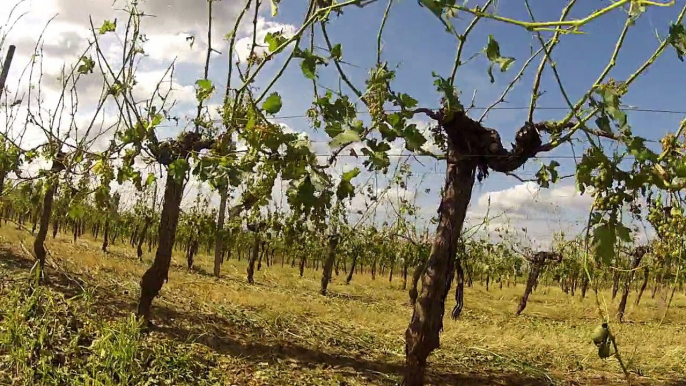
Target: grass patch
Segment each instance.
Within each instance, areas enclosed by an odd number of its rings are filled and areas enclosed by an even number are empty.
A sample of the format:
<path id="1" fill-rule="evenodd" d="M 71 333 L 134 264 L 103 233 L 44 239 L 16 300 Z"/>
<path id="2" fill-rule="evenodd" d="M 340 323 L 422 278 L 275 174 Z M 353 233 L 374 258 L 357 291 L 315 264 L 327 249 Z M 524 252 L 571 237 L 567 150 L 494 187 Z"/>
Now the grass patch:
<path id="1" fill-rule="evenodd" d="M 3 226 L 0 241 L 0 274 L 5 284 L 0 296 L 2 347 L 0 351 L 0 384 L 58 384 L 67 379 L 69 384 L 164 384 L 171 379 L 171 384 L 304 385 L 395 385 L 401 379 L 404 356 L 403 334 L 412 311 L 408 305 L 406 292 L 401 290 L 401 278 L 372 280 L 368 275 L 355 275 L 351 284 L 346 286 L 343 272 L 330 284 L 331 296 L 323 297 L 317 293 L 320 273 L 309 269 L 301 279 L 296 268 L 278 264 L 255 273 L 256 285 L 246 283 L 244 262 L 226 261 L 221 280 L 211 277 L 211 257 L 200 254 L 196 271 L 183 268 L 183 253 L 176 255 L 170 278 L 152 307 L 159 329 L 142 335 L 130 315 L 135 310 L 139 279 L 153 257 L 146 254 L 144 264 L 138 262 L 133 250 L 119 244 L 111 247 L 113 253 L 101 254 L 97 241 L 82 239 L 75 245 L 67 238 L 50 239 L 47 245 L 62 273 L 50 271 L 51 283 L 30 296 L 24 287 L 32 261 L 17 248 L 22 238 L 28 246 L 29 235 Z M 623 376 L 615 360 L 599 360 L 588 335 L 599 320 L 594 298 L 569 297 L 558 289 L 541 287 L 533 294 L 524 314 L 517 318 L 513 313 L 524 286 L 487 290 L 477 282 L 465 291 L 465 308 L 458 322 L 446 318 L 441 347 L 430 359 L 429 384 L 494 385 L 623 384 Z M 612 324 L 624 357 L 637 384 L 677 384 L 686 372 L 685 298 L 677 293 L 667 318 L 663 320 L 659 293 L 653 300 L 648 292 L 637 308 L 630 297 L 625 324 Z M 601 294 L 611 312 L 617 308 L 606 292 Z"/>

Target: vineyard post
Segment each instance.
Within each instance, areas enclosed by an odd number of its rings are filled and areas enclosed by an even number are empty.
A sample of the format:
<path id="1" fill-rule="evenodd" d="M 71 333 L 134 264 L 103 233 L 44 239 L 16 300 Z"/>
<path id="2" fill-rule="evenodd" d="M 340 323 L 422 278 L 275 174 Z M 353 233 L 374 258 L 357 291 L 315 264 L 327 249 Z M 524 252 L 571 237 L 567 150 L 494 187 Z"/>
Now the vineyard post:
<path id="1" fill-rule="evenodd" d="M 2 68 L 2 72 L 0 74 L 0 96 L 3 92 L 9 72 L 10 67 L 13 59 L 16 48 L 16 45 L 10 45 Z"/>

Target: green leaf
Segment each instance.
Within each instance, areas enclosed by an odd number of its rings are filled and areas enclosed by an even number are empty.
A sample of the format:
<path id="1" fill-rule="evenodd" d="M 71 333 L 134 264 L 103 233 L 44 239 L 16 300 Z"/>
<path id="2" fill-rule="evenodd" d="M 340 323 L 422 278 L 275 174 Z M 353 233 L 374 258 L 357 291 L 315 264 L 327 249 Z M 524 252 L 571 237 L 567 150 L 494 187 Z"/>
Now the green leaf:
<path id="1" fill-rule="evenodd" d="M 406 142 L 406 149 L 410 151 L 415 151 L 420 149 L 427 141 L 423 134 L 418 130 L 416 124 L 410 124 L 404 129 L 403 136 Z"/>
<path id="2" fill-rule="evenodd" d="M 494 83 L 495 81 L 493 74 L 493 67 L 497 64 L 500 68 L 500 72 L 506 72 L 513 63 L 514 63 L 515 59 L 511 57 L 505 57 L 501 56 L 500 49 L 498 42 L 494 39 L 493 35 L 489 35 L 487 47 L 485 49 L 486 55 L 488 59 L 491 63 L 487 71 L 491 83 Z"/>
<path id="3" fill-rule="evenodd" d="M 343 200 L 347 198 L 351 198 L 354 197 L 354 187 L 350 182 L 342 180 L 339 185 L 336 191 L 336 195 L 338 199 L 342 201 Z"/>
<path id="4" fill-rule="evenodd" d="M 357 142 L 361 140 L 359 135 L 355 130 L 348 129 L 334 137 L 329 143 L 329 146 L 334 148 L 339 147 L 344 144 L 347 144 L 353 142 Z"/>
<path id="5" fill-rule="evenodd" d="M 674 47 L 678 56 L 679 60 L 683 62 L 686 54 L 686 27 L 682 24 L 671 24 L 669 30 L 669 35 L 667 39 L 668 43 Z"/>
<path id="6" fill-rule="evenodd" d="M 434 83 L 437 89 L 445 98 L 445 105 L 446 109 L 449 113 L 453 113 L 457 111 L 463 111 L 464 109 L 463 105 L 460 103 L 458 93 L 456 88 L 452 85 L 448 79 L 443 78 L 435 72 L 432 72 L 432 76 L 435 78 Z"/>
<path id="7" fill-rule="evenodd" d="M 355 190 L 353 186 L 350 181 L 354 178 L 359 175 L 361 171 L 357 166 L 355 168 L 347 172 L 343 173 L 341 181 L 337 189 L 336 193 L 337 199 L 342 200 L 354 197 Z"/>
<path id="8" fill-rule="evenodd" d="M 455 5 L 455 0 L 419 0 L 420 6 L 424 6 L 430 10 L 441 22 L 449 33 L 455 31 L 451 24 L 447 22 L 443 19 L 442 15 L 444 8 L 448 8 L 449 14 L 446 16 L 450 17 L 454 17 L 456 13 L 455 9 L 449 8 Z"/>
<path id="9" fill-rule="evenodd" d="M 282 100 L 279 94 L 275 92 L 273 92 L 266 98 L 261 108 L 268 114 L 275 115 L 281 110 L 282 106 Z"/>
<path id="10" fill-rule="evenodd" d="M 355 167 L 355 168 L 347 172 L 343 173 L 342 178 L 342 180 L 350 182 L 353 178 L 357 177 L 361 172 L 359 168 L 357 167 Z"/>
<path id="11" fill-rule="evenodd" d="M 593 238 L 592 243 L 595 252 L 596 258 L 600 260 L 603 264 L 607 266 L 611 265 L 615 255 L 615 245 L 617 237 L 615 226 L 610 220 L 596 227 L 593 232 Z"/>
<path id="12" fill-rule="evenodd" d="M 494 61 L 499 58 L 500 58 L 500 50 L 499 43 L 494 39 L 493 35 L 489 35 L 488 39 L 488 43 L 486 49 L 486 53 L 487 57 L 490 61 Z"/>
<path id="13" fill-rule="evenodd" d="M 91 57 L 87 57 L 83 56 L 80 60 L 80 64 L 77 68 L 77 72 L 84 75 L 89 73 L 93 73 L 93 70 L 95 66 L 95 62 L 94 61 Z"/>
<path id="14" fill-rule="evenodd" d="M 443 9 L 442 2 L 437 0 L 419 0 L 421 5 L 425 6 L 427 8 L 438 17 L 440 18 L 442 14 Z"/>
<path id="15" fill-rule="evenodd" d="M 341 44 L 335 44 L 332 48 L 330 53 L 331 57 L 332 58 L 336 60 L 341 60 L 342 56 L 342 48 Z"/>
<path id="16" fill-rule="evenodd" d="M 276 17 L 278 14 L 278 5 L 280 1 L 281 0 L 271 0 L 271 11 L 272 17 Z"/>
<path id="17" fill-rule="evenodd" d="M 170 164 L 168 168 L 168 172 L 175 180 L 179 181 L 183 181 L 189 168 L 187 161 L 182 158 L 174 161 Z"/>
<path id="18" fill-rule="evenodd" d="M 99 29 L 99 34 L 102 35 L 108 32 L 114 32 L 116 29 L 116 18 L 114 22 L 113 22 L 109 20 L 105 20 L 102 25 Z"/>
<path id="19" fill-rule="evenodd" d="M 632 240 L 631 234 L 631 230 L 627 227 L 620 223 L 616 226 L 617 235 L 619 239 L 625 242 L 631 242 Z"/>
<path id="20" fill-rule="evenodd" d="M 306 207 L 311 207 L 316 203 L 315 188 L 311 181 L 310 176 L 306 176 L 302 181 L 297 188 L 297 198 L 300 203 Z"/>
<path id="21" fill-rule="evenodd" d="M 316 67 L 316 61 L 314 57 L 307 57 L 302 61 L 301 65 L 301 69 L 303 73 L 304 76 L 308 79 L 312 80 L 315 78 L 316 74 L 315 75 Z"/>
<path id="22" fill-rule="evenodd" d="M 417 106 L 418 102 L 417 100 L 413 98 L 409 95 L 404 93 L 400 93 L 398 96 L 398 100 L 401 107 L 405 109 L 412 109 Z"/>
<path id="23" fill-rule="evenodd" d="M 276 52 L 279 47 L 284 44 L 287 40 L 283 35 L 281 31 L 275 32 L 268 32 L 264 38 L 264 42 L 268 44 L 269 51 Z"/>
<path id="24" fill-rule="evenodd" d="M 558 178 L 558 173 L 556 169 L 560 164 L 556 161 L 552 160 L 549 165 L 542 165 L 538 172 L 536 174 L 537 182 L 540 186 L 544 188 L 548 188 L 551 182 L 553 183 L 557 182 Z"/>
<path id="25" fill-rule="evenodd" d="M 210 91 L 212 88 L 212 83 L 210 80 L 206 79 L 200 79 L 196 81 L 196 85 L 201 89 L 205 91 Z"/>
<path id="26" fill-rule="evenodd" d="M 150 186 L 156 181 L 156 177 L 155 174 L 149 173 L 146 180 L 146 186 Z"/>
<path id="27" fill-rule="evenodd" d="M 515 59 L 511 57 L 502 57 L 498 59 L 497 58 L 496 63 L 500 65 L 501 72 L 506 72 L 513 63 L 514 63 Z"/>
<path id="28" fill-rule="evenodd" d="M 601 131 L 608 132 L 608 133 L 612 131 L 608 117 L 605 115 L 603 115 L 598 118 L 595 121 L 596 124 Z"/>

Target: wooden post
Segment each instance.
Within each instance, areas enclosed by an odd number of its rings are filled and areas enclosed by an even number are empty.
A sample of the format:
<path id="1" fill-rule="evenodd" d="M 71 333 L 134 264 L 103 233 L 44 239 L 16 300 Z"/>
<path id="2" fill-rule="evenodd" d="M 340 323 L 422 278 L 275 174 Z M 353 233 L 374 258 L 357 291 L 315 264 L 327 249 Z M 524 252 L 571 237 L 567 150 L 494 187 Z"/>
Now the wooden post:
<path id="1" fill-rule="evenodd" d="M 0 74 L 0 96 L 4 90 L 4 88 L 9 71 L 12 60 L 17 46 L 10 45 L 7 53 L 6 58 L 3 64 L 2 72 Z"/>

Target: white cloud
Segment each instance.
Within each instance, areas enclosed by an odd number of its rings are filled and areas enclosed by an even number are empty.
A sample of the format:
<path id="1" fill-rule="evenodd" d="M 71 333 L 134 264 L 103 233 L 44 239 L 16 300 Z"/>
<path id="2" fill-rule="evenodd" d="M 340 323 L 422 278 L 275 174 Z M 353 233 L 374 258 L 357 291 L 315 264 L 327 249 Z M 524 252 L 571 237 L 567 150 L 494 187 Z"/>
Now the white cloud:
<path id="1" fill-rule="evenodd" d="M 561 231 L 570 234 L 577 234 L 583 227 L 591 206 L 593 199 L 588 193 L 582 195 L 578 192 L 573 184 L 554 186 L 548 189 L 544 189 L 534 182 L 528 182 L 498 191 L 484 193 L 475 201 L 475 205 L 469 210 L 465 225 L 465 229 L 481 224 L 488 213 L 489 222 L 480 228 L 480 233 L 486 235 L 492 239 L 497 240 L 506 233 L 528 240 L 535 248 L 548 248 L 554 234 Z"/>
<path id="2" fill-rule="evenodd" d="M 143 47 L 145 53 L 154 60 L 161 62 L 170 62 L 174 60 L 178 63 L 189 63 L 200 64 L 205 62 L 206 58 L 206 47 L 200 44 L 190 43 L 196 39 L 191 34 L 182 33 L 176 34 L 161 34 L 149 35 L 147 40 Z M 216 44 L 213 43 L 213 49 Z"/>
<path id="3" fill-rule="evenodd" d="M 292 37 L 298 30 L 296 26 L 288 24 L 284 24 L 267 20 L 261 17 L 257 21 L 256 27 L 255 40 L 256 46 L 254 49 L 254 53 L 259 56 L 269 52 L 268 46 L 264 41 L 264 40 L 268 33 L 272 33 L 281 32 L 285 38 Z M 248 35 L 237 40 L 235 47 L 235 56 L 240 62 L 244 62 L 250 54 L 252 45 L 253 37 L 252 29 L 251 27 L 247 33 Z"/>
<path id="4" fill-rule="evenodd" d="M 159 100 L 159 97 L 155 95 L 154 91 L 159 85 L 159 89 L 163 96 L 171 87 L 168 103 L 175 101 L 178 103 L 193 103 L 195 100 L 195 86 L 183 85 L 179 84 L 177 79 L 172 77 L 170 73 L 165 74 L 165 70 L 160 69 L 151 71 L 137 71 L 136 76 L 137 83 L 133 89 L 133 95 L 138 100 L 146 100 L 154 96 Z"/>
<path id="5" fill-rule="evenodd" d="M 491 212 L 500 212 L 504 211 L 521 214 L 544 213 L 548 214 L 563 211 L 588 211 L 593 200 L 589 193 L 581 195 L 574 185 L 555 186 L 548 189 L 542 189 L 536 182 L 526 182 L 503 190 L 485 193 L 478 198 L 477 205 L 473 210 L 477 212 L 487 210 L 489 198 Z"/>

